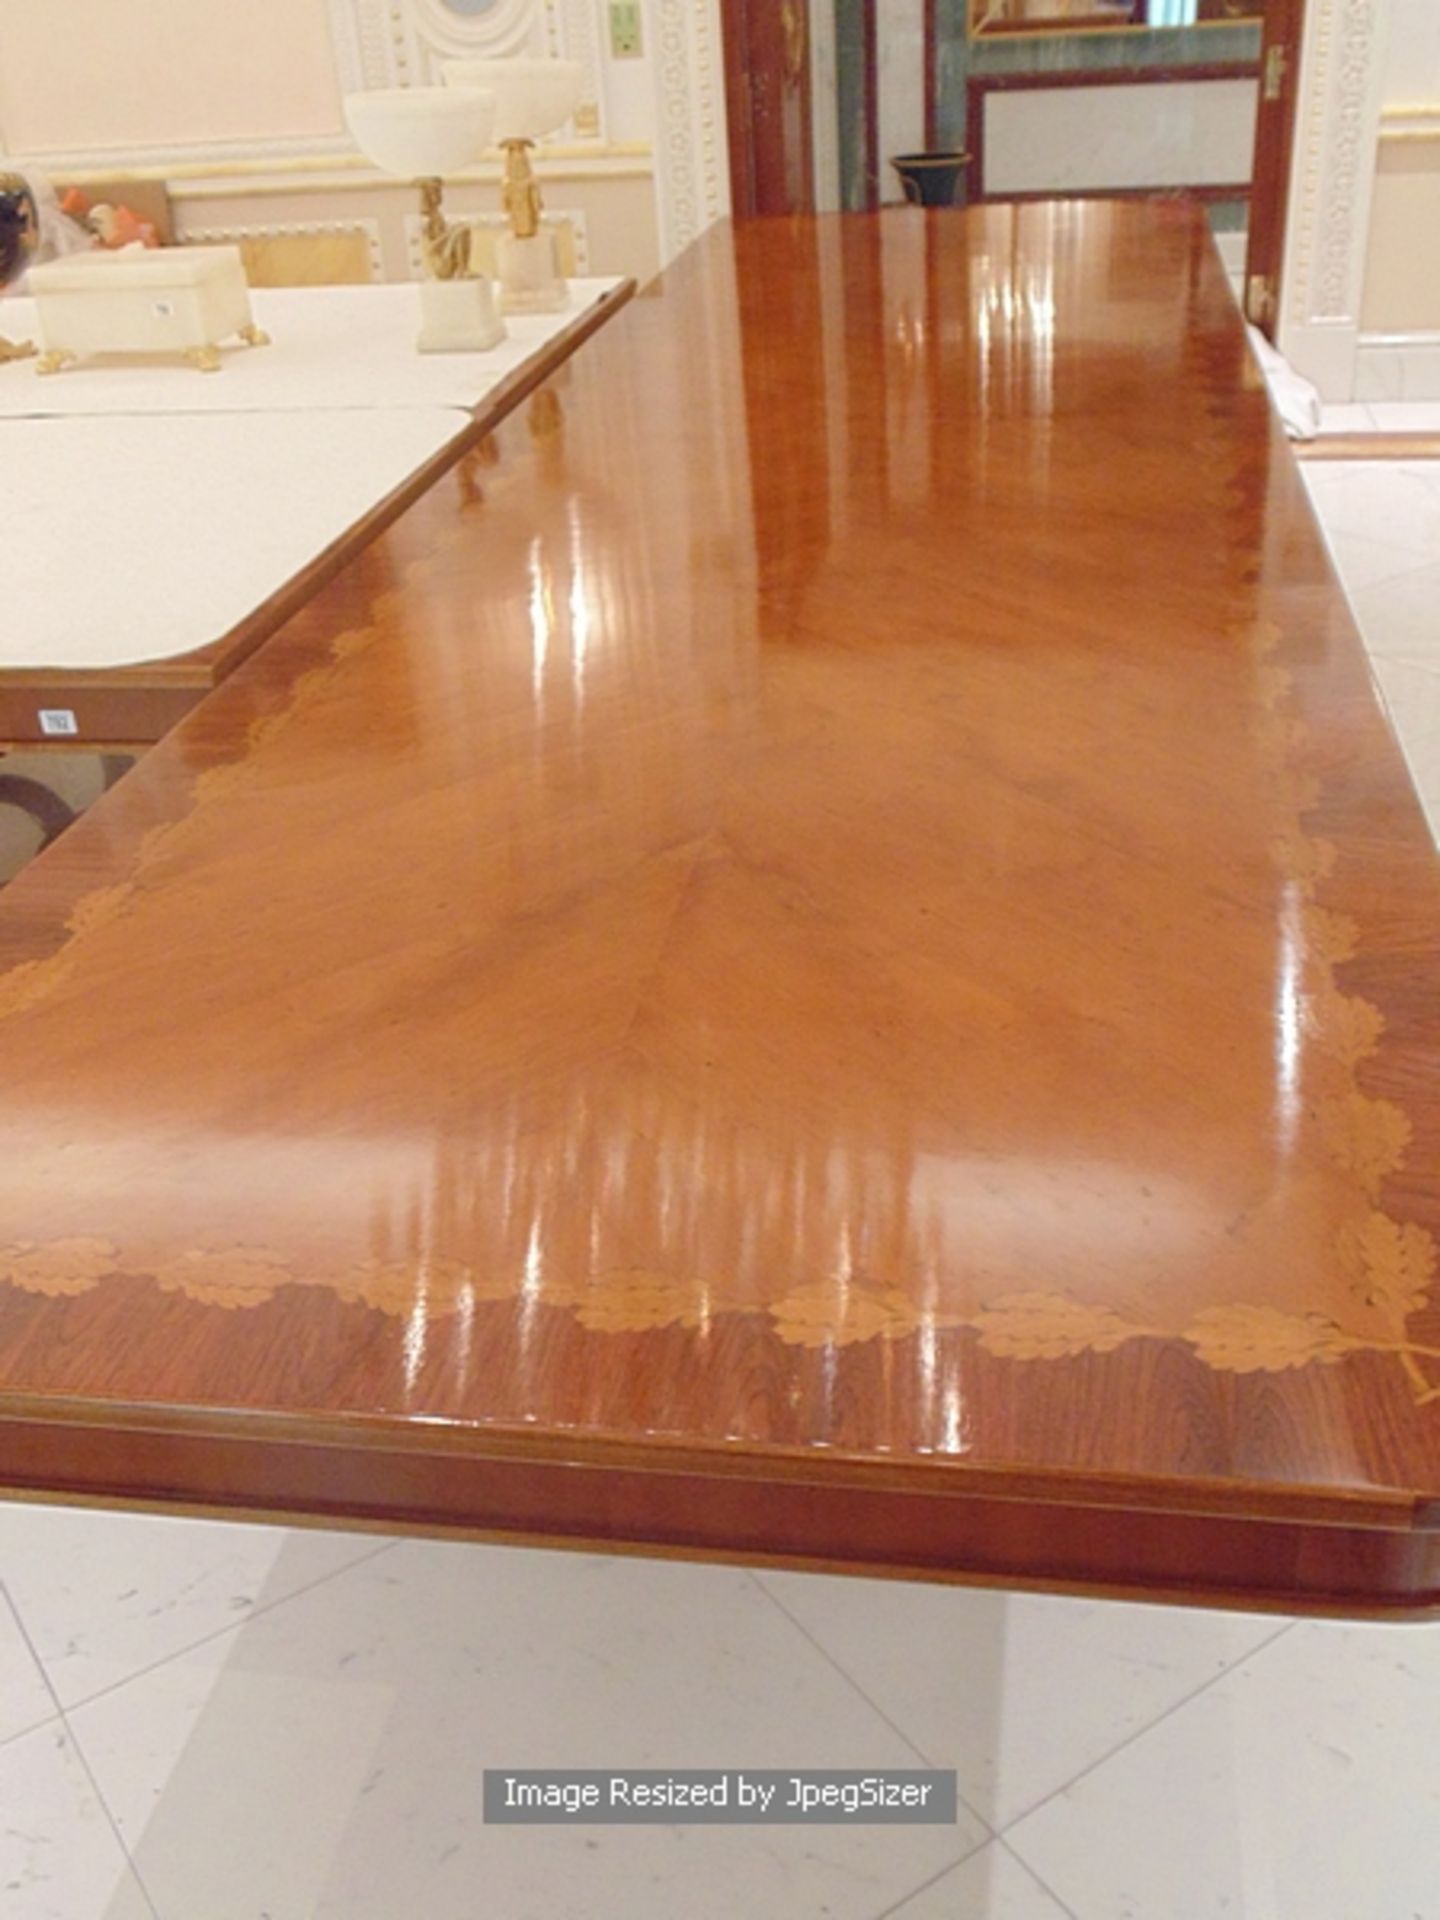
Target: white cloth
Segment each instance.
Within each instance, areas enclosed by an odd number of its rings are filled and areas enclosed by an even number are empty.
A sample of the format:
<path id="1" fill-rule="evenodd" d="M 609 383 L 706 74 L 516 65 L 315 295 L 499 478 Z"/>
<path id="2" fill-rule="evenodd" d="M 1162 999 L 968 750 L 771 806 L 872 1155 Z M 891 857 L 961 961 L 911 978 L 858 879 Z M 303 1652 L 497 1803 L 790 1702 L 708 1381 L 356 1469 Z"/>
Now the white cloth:
<path id="1" fill-rule="evenodd" d="M 1322 402 L 1318 391 L 1312 383 L 1292 367 L 1288 361 L 1256 327 L 1249 325 L 1247 331 L 1252 350 L 1263 372 L 1273 401 L 1290 438 L 1304 440 L 1313 438 L 1321 430 Z"/>
<path id="2" fill-rule="evenodd" d="M 224 636 L 468 425 L 468 413 L 452 409 L 0 420 L 0 525 L 3 529 L 5 609 L 0 622 L 0 672 L 18 667 L 101 668 L 175 657 Z"/>
<path id="3" fill-rule="evenodd" d="M 205 375 L 179 361 L 89 359 L 49 376 L 37 375 L 33 360 L 0 365 L 0 416 L 80 415 L 473 406 L 620 283 L 615 277 L 571 280 L 571 307 L 562 314 L 508 316 L 508 339 L 486 352 L 420 354 L 414 346 L 420 323 L 418 289 L 413 283 L 370 286 L 251 290 L 255 321 L 272 336 L 268 347 L 224 346 L 222 371 Z M 36 337 L 34 302 L 16 299 L 6 304 L 5 331 L 14 337 Z"/>

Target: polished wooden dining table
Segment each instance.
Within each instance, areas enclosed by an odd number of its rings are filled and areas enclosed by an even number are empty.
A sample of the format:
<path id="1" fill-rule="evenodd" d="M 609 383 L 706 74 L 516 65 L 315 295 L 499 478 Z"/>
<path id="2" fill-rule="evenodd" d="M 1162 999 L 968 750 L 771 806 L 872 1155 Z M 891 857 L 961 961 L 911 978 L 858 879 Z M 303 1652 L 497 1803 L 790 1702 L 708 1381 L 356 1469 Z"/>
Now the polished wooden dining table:
<path id="1" fill-rule="evenodd" d="M 0 897 L 0 1485 L 10 1494 L 1359 1616 L 1440 1610 L 1440 1020 L 1437 856 L 1200 212 L 1179 201 L 1112 200 L 758 221 L 713 229 L 328 584 Z"/>

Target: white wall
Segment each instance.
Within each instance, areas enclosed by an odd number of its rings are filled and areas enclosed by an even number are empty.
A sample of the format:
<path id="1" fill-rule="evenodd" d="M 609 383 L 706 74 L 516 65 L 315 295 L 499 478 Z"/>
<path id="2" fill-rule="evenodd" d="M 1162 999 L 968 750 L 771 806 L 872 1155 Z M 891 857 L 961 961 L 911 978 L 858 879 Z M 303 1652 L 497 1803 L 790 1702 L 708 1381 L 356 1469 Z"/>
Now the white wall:
<path id="1" fill-rule="evenodd" d="M 1383 70 L 1381 123 L 1372 198 L 1361 317 L 1363 343 L 1356 390 L 1358 399 L 1440 399 L 1440 0 L 1390 0 L 1388 50 Z"/>
<path id="2" fill-rule="evenodd" d="M 1440 104 L 1440 0 L 1391 0 L 1388 55 L 1385 63 L 1382 96 L 1386 108 Z"/>
<path id="3" fill-rule="evenodd" d="M 551 205 L 583 215 L 592 270 L 644 276 L 728 205 L 718 0 L 644 0 L 641 58 L 610 58 L 607 0 L 515 0 L 478 15 L 452 12 L 443 0 L 0 0 L 0 153 L 34 161 L 64 183 L 117 173 L 163 179 L 171 190 L 179 237 L 237 229 L 380 231 L 373 253 L 381 275 L 394 278 L 410 270 L 392 186 L 363 165 L 343 128 L 342 94 L 361 86 L 427 83 L 450 53 L 553 52 L 580 58 L 587 71 L 587 97 L 574 127 L 550 145 L 539 163 Z M 460 208 L 493 202 L 493 167 L 456 192 Z"/>
<path id="4" fill-rule="evenodd" d="M 79 149 L 126 149 L 339 132 L 342 117 L 327 0 L 95 0 L 0 0 L 0 143 L 11 152 L 40 156 Z"/>

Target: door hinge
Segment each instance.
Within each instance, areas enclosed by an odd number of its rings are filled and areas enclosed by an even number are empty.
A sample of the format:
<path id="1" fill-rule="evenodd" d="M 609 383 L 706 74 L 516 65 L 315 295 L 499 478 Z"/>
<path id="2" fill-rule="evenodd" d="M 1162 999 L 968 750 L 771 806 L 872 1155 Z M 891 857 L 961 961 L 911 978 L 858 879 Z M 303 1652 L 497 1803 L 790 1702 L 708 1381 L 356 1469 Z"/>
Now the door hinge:
<path id="1" fill-rule="evenodd" d="M 1253 324 L 1264 329 L 1274 325 L 1276 304 L 1275 283 L 1273 276 L 1255 274 L 1248 277 L 1245 305 L 1246 317 Z"/>
<path id="2" fill-rule="evenodd" d="M 1264 69 L 1263 100 L 1268 103 L 1280 100 L 1284 94 L 1288 68 L 1288 51 L 1284 44 L 1277 43 L 1269 48 L 1265 56 Z"/>

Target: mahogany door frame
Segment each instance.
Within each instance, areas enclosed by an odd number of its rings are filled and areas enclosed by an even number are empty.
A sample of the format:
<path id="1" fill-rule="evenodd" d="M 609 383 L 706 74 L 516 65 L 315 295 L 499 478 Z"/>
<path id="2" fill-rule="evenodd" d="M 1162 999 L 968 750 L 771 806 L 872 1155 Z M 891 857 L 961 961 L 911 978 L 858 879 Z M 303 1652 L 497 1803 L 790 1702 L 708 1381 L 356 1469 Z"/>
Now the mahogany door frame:
<path id="1" fill-rule="evenodd" d="M 1307 0 L 1266 0 L 1259 64 L 1260 94 L 1257 110 L 1255 151 L 1250 183 L 1243 307 L 1248 318 L 1273 340 L 1280 307 Z M 925 0 L 924 21 L 925 126 L 927 147 L 935 148 L 938 137 L 938 45 L 936 0 Z M 867 125 L 867 176 L 874 176 L 878 141 L 873 124 L 877 50 L 873 0 L 867 0 L 866 85 L 870 112 Z M 983 123 L 970 119 L 967 144 L 975 157 L 971 173 L 971 192 L 977 200 L 983 193 Z"/>
<path id="2" fill-rule="evenodd" d="M 1267 0 L 1262 30 L 1260 99 L 1258 104 L 1242 305 L 1248 319 L 1274 340 L 1279 314 L 1307 0 Z"/>
<path id="3" fill-rule="evenodd" d="M 815 206 L 812 85 L 810 69 L 809 18 L 806 0 L 720 0 L 732 215 L 738 219 L 781 213 L 812 213 Z M 756 119 L 756 81 L 779 97 L 798 91 L 800 111 L 799 191 L 793 191 L 784 160 L 776 166 L 772 138 L 767 139 Z M 869 83 L 874 45 L 867 43 L 867 87 Z M 767 50 L 779 53 L 779 60 L 766 58 Z M 769 28 L 769 45 L 759 36 Z"/>

